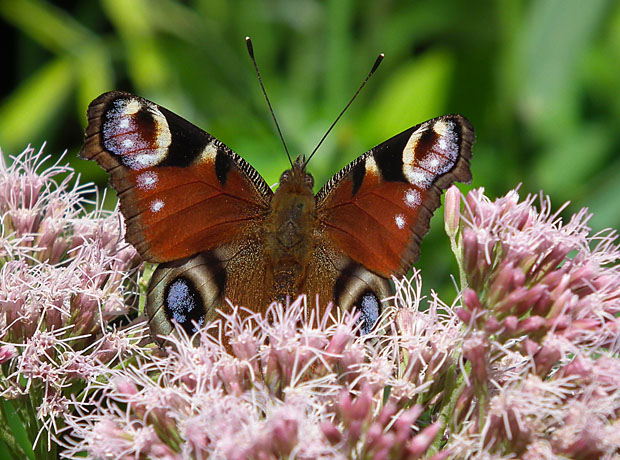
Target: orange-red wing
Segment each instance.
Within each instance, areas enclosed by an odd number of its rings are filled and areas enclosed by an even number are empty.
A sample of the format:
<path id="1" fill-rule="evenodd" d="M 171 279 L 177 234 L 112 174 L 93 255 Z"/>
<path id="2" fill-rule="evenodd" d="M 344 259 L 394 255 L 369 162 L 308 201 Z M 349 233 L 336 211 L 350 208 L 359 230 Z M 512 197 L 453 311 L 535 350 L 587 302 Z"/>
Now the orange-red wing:
<path id="1" fill-rule="evenodd" d="M 331 179 L 317 195 L 317 212 L 320 223 L 335 245 L 348 256 L 381 276 L 404 275 L 418 258 L 421 239 L 427 233 L 431 216 L 440 204 L 441 192 L 456 181 L 468 183 L 471 179 L 469 164 L 474 137 L 473 126 L 461 115 L 448 115 L 425 122 L 399 134 L 369 151 L 348 165 Z"/>
<path id="2" fill-rule="evenodd" d="M 102 95 L 89 105 L 86 139 L 81 155 L 85 158 L 95 160 L 110 173 L 112 185 L 118 193 L 127 228 L 127 239 L 148 262 L 162 262 L 180 259 L 200 252 L 214 249 L 224 244 L 252 234 L 263 220 L 273 193 L 262 178 L 249 164 L 218 140 L 177 115 L 149 101 L 127 93 L 111 92 Z"/>

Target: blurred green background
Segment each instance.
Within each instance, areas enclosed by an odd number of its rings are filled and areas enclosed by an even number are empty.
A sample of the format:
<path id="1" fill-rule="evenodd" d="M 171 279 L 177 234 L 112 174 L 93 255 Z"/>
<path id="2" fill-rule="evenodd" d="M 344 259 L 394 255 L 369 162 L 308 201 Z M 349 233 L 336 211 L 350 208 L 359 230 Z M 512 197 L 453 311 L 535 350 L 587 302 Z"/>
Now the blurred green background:
<path id="1" fill-rule="evenodd" d="M 35 0 L 0 0 L 3 58 L 0 100 L 0 145 L 5 155 L 19 153 L 30 143 L 37 148 L 46 139 L 48 153 L 56 155 L 68 148 L 68 158 L 86 179 L 105 185 L 106 175 L 93 163 L 77 160 L 88 102 L 107 89 L 129 90 L 169 108 L 216 136 L 254 165 L 270 184 L 275 183 L 287 163 L 247 55 L 244 36 L 252 36 L 259 67 L 291 152 L 308 154 L 364 77 L 380 51 L 387 55 L 381 67 L 310 164 L 318 186 L 356 156 L 404 129 L 432 117 L 457 111 L 471 120 L 478 134 L 472 164 L 474 186 L 484 186 L 495 197 L 522 183 L 522 194 L 543 190 L 551 196 L 555 207 L 570 199 L 569 212 L 587 205 L 594 213 L 593 228 L 620 227 L 620 90 L 620 2 L 610 0 L 466 1 L 289 0 L 253 1 L 225 0 L 118 0 L 50 2 Z M 447 273 L 456 271 L 448 254 L 448 241 L 442 231 L 443 216 L 434 216 L 432 233 L 424 241 L 420 263 L 428 287 L 451 289 Z"/>

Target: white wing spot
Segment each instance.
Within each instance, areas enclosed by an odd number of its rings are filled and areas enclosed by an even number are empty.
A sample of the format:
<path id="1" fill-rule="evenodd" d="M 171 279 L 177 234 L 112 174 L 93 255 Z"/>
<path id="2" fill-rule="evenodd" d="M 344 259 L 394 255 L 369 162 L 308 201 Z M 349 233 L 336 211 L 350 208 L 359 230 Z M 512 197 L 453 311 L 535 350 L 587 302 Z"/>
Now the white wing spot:
<path id="1" fill-rule="evenodd" d="M 406 177 L 407 175 L 407 169 L 413 165 L 415 161 L 415 150 L 420 139 L 427 128 L 420 128 L 412 134 L 407 143 L 404 149 L 403 154 L 403 171 Z"/>
<path id="2" fill-rule="evenodd" d="M 443 120 L 437 122 L 433 125 L 433 129 L 439 137 L 438 140 L 437 145 L 433 150 L 438 153 L 454 161 L 455 161 L 459 150 L 458 140 L 458 136 L 455 130 L 455 123 L 452 121 L 447 121 Z"/>
<path id="3" fill-rule="evenodd" d="M 403 214 L 399 214 L 395 216 L 395 222 L 397 227 L 402 230 L 406 225 L 406 219 L 404 215 Z"/>
<path id="4" fill-rule="evenodd" d="M 436 178 L 449 172 L 458 158 L 459 148 L 455 122 L 448 120 L 439 120 L 426 123 L 411 135 L 403 151 L 403 173 L 408 182 L 424 190 L 429 188 Z M 427 133 L 430 128 L 435 132 L 436 139 L 433 145 L 426 145 L 423 150 L 418 151 L 418 145 L 423 134 Z"/>
<path id="5" fill-rule="evenodd" d="M 126 139 L 122 141 L 122 146 L 125 148 L 130 148 L 134 146 L 134 141 L 130 139 Z"/>
<path id="6" fill-rule="evenodd" d="M 209 142 L 204 148 L 201 153 L 200 156 L 200 161 L 203 162 L 207 161 L 208 162 L 214 162 L 217 155 L 217 148 L 214 144 L 213 142 Z"/>
<path id="7" fill-rule="evenodd" d="M 420 205 L 421 203 L 421 197 L 420 192 L 415 189 L 410 189 L 406 191 L 405 196 L 405 203 L 408 207 L 412 207 L 412 208 Z"/>
<path id="8" fill-rule="evenodd" d="M 433 128 L 436 134 L 440 136 L 444 136 L 448 134 L 448 132 L 450 132 L 454 130 L 454 123 L 450 121 L 451 122 L 447 122 L 444 120 L 439 120 L 434 123 Z"/>
<path id="9" fill-rule="evenodd" d="M 121 113 L 128 115 L 133 115 L 142 109 L 142 104 L 136 99 L 133 98 L 128 100 L 121 100 L 116 102 L 120 109 L 121 109 Z"/>
<path id="10" fill-rule="evenodd" d="M 403 151 L 403 155 L 402 159 L 403 163 L 403 168 L 402 170 L 405 177 L 410 184 L 419 186 L 421 188 L 427 188 L 423 185 L 426 181 L 420 181 L 419 174 L 416 174 L 415 165 L 416 161 L 415 156 L 418 143 L 424 132 L 426 132 L 429 126 L 423 126 L 413 133 L 409 139 Z"/>
<path id="11" fill-rule="evenodd" d="M 150 203 L 150 208 L 151 212 L 156 213 L 158 212 L 163 208 L 165 204 L 162 200 L 158 199 L 155 200 Z"/>
<path id="12" fill-rule="evenodd" d="M 157 163 L 154 162 L 154 154 L 140 154 L 135 156 L 132 162 L 130 167 L 133 169 L 142 169 L 142 167 L 148 167 L 153 166 Z"/>
<path id="13" fill-rule="evenodd" d="M 411 168 L 407 177 L 411 184 L 416 186 L 424 190 L 428 189 L 431 186 L 433 178 L 432 174 L 424 170 L 417 168 Z"/>
<path id="14" fill-rule="evenodd" d="M 150 190 L 154 188 L 158 181 L 158 177 L 156 173 L 152 171 L 148 171 L 141 174 L 137 177 L 137 185 L 139 189 L 146 190 Z"/>
<path id="15" fill-rule="evenodd" d="M 128 128 L 130 123 L 128 118 L 123 118 L 119 123 L 119 127 L 123 129 L 124 129 Z"/>
<path id="16" fill-rule="evenodd" d="M 365 164 L 365 168 L 366 172 L 375 175 L 375 176 L 380 177 L 379 169 L 374 159 L 373 155 L 369 155 L 367 159 L 366 157 Z"/>

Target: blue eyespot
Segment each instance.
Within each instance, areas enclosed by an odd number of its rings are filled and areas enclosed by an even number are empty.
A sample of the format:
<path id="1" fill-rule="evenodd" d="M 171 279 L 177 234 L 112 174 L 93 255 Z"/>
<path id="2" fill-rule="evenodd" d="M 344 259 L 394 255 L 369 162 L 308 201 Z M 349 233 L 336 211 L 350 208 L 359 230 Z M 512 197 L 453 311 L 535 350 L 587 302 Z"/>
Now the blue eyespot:
<path id="1" fill-rule="evenodd" d="M 193 322 L 197 323 L 199 326 L 203 324 L 205 315 L 202 299 L 199 293 L 195 288 L 191 281 L 182 277 L 178 277 L 167 288 L 165 299 L 165 305 L 166 313 L 169 319 L 176 322 L 182 326 L 188 334 L 192 334 L 197 331 Z"/>
<path id="2" fill-rule="evenodd" d="M 359 307 L 358 308 L 361 314 L 361 315 L 358 321 L 361 323 L 360 333 L 364 335 L 370 333 L 379 318 L 380 312 L 380 303 L 378 298 L 372 291 L 366 291 L 361 297 L 358 303 Z"/>

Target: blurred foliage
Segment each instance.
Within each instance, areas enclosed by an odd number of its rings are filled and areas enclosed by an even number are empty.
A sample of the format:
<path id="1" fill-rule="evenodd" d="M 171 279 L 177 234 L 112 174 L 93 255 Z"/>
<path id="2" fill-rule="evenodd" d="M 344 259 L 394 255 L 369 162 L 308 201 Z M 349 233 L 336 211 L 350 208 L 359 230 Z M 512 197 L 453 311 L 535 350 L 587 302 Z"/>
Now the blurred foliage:
<path id="1" fill-rule="evenodd" d="M 262 76 L 291 151 L 308 154 L 355 90 L 380 51 L 386 53 L 384 63 L 310 164 L 318 186 L 359 154 L 408 127 L 438 115 L 457 111 L 472 120 L 477 132 L 472 165 L 475 186 L 485 186 L 490 195 L 502 194 L 522 182 L 521 191 L 550 193 L 556 207 L 568 199 L 574 204 L 567 212 L 586 205 L 594 212 L 593 228 L 620 227 L 620 93 L 620 3 L 609 0 L 480 1 L 340 0 L 199 0 L 180 2 L 169 0 L 110 0 L 71 2 L 46 2 L 39 0 L 0 0 L 4 82 L 0 94 L 0 145 L 6 155 L 21 152 L 28 143 L 48 142 L 47 153 L 69 152 L 69 159 L 88 178 L 105 185 L 105 174 L 94 164 L 74 158 L 80 147 L 88 102 L 107 89 L 129 90 L 165 106 L 212 133 L 252 163 L 271 185 L 288 164 L 261 94 L 245 46 L 244 36 L 251 35 Z M 423 244 L 421 266 L 428 286 L 451 286 L 446 274 L 453 271 L 440 216 L 435 216 L 432 231 Z"/>

